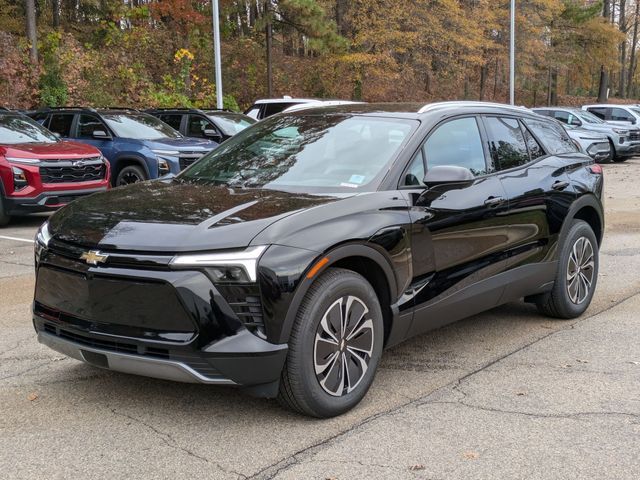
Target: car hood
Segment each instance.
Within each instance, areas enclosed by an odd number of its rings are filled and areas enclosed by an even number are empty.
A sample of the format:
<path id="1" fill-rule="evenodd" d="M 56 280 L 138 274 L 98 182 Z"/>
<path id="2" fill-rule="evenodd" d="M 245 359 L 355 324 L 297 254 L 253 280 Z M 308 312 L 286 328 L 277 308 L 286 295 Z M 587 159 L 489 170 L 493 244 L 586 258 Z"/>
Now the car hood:
<path id="1" fill-rule="evenodd" d="M 148 146 L 153 149 L 166 149 L 169 147 L 181 151 L 209 151 L 217 147 L 218 143 L 210 140 L 186 137 L 176 138 L 157 139 L 148 141 Z"/>
<path id="2" fill-rule="evenodd" d="M 336 196 L 315 196 L 260 189 L 236 190 L 227 187 L 185 184 L 174 182 L 155 181 L 129 185 L 74 201 L 50 217 L 49 228 L 54 239 L 90 248 L 155 252 L 182 252 L 247 247 L 256 235 L 273 223 L 294 213 L 338 200 Z"/>
<path id="3" fill-rule="evenodd" d="M 34 158 L 50 160 L 55 159 L 70 159 L 91 157 L 100 155 L 100 151 L 93 146 L 76 142 L 68 141 L 60 141 L 53 143 L 29 143 L 6 145 L 0 145 L 0 154 L 10 157 L 23 158 Z"/>

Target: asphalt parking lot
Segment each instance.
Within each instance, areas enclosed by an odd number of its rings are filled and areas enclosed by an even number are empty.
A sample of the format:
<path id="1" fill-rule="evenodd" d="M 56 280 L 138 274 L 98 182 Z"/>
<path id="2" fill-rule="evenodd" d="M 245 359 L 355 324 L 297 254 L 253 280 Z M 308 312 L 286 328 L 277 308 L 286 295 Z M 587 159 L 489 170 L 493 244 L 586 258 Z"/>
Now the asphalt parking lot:
<path id="1" fill-rule="evenodd" d="M 20 219 L 0 231 L 0 470 L 2 478 L 232 478 L 323 479 L 415 478 L 424 479 L 640 478 L 640 215 L 640 157 L 621 164 L 604 164 L 606 188 L 606 230 L 598 288 L 591 307 L 580 320 L 556 321 L 539 316 L 532 306 L 521 303 L 509 304 L 407 342 L 385 353 L 374 385 L 362 404 L 346 415 L 330 420 L 313 420 L 282 410 L 275 401 L 256 400 L 230 388 L 180 384 L 101 371 L 39 346 L 29 318 L 33 286 L 32 237 L 45 216 Z"/>

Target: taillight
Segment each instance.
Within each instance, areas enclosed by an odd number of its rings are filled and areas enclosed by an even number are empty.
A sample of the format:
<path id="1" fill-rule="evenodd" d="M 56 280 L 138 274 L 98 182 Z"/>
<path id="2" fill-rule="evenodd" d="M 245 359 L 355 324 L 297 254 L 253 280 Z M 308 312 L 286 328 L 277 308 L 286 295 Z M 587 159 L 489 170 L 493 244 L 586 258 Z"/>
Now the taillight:
<path id="1" fill-rule="evenodd" d="M 588 170 L 593 174 L 602 174 L 603 172 L 602 166 L 599 164 L 593 164 L 588 167 Z"/>

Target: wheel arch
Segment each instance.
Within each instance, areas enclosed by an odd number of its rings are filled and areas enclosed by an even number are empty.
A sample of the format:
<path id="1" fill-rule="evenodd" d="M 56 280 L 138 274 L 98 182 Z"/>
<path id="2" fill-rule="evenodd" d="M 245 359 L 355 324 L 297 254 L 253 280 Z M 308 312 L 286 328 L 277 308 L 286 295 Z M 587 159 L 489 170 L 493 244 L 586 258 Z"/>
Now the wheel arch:
<path id="1" fill-rule="evenodd" d="M 142 158 L 135 155 L 127 154 L 116 158 L 113 163 L 110 162 L 112 167 L 111 174 L 111 180 L 112 186 L 116 186 L 115 182 L 121 170 L 128 166 L 132 165 L 141 167 L 147 176 L 147 178 L 151 178 L 150 172 L 146 161 Z"/>
<path id="2" fill-rule="evenodd" d="M 298 287 L 288 309 L 281 333 L 281 341 L 287 342 L 300 305 L 312 284 L 323 272 L 330 268 L 342 268 L 353 271 L 361 275 L 370 283 L 379 299 L 383 315 L 385 335 L 385 344 L 389 336 L 397 310 L 394 303 L 398 295 L 398 283 L 391 262 L 386 255 L 373 245 L 357 243 L 351 243 L 335 247 L 318 256 L 308 267 L 303 275 L 303 280 Z"/>
<path id="3" fill-rule="evenodd" d="M 574 219 L 582 220 L 589 224 L 595 234 L 599 247 L 602 243 L 604 234 L 604 216 L 602 206 L 599 200 L 592 194 L 588 194 L 580 197 L 573 203 L 568 212 L 562 227 L 560 235 L 561 240 L 565 238 L 571 224 Z"/>

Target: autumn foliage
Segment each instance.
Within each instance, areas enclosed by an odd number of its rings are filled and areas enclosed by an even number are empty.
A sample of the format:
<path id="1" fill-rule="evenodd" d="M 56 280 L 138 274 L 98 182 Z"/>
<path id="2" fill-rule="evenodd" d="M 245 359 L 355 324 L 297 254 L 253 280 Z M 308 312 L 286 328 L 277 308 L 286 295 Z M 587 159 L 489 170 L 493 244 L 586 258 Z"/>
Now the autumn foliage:
<path id="1" fill-rule="evenodd" d="M 273 26 L 273 94 L 380 101 L 427 101 L 441 99 L 477 99 L 506 101 L 508 88 L 509 0 L 268 0 L 220 0 L 225 104 L 235 109 L 267 95 L 265 33 L 268 22 Z M 31 108 L 40 105 L 206 106 L 215 104 L 210 0 L 76 0 L 48 0 L 38 3 L 37 28 L 38 63 L 29 60 L 29 44 L 25 32 L 25 6 L 21 0 L 0 0 L 0 104 L 11 107 Z M 534 105 L 580 96 L 590 99 L 597 94 L 601 70 L 609 73 L 612 96 L 638 96 L 633 33 L 637 21 L 635 1 L 613 2 L 617 7 L 605 19 L 602 2 L 586 0 L 521 0 L 517 1 L 517 103 Z M 620 12 L 623 3 L 626 15 L 622 26 Z M 620 78 L 630 79 L 629 85 L 620 84 Z"/>

